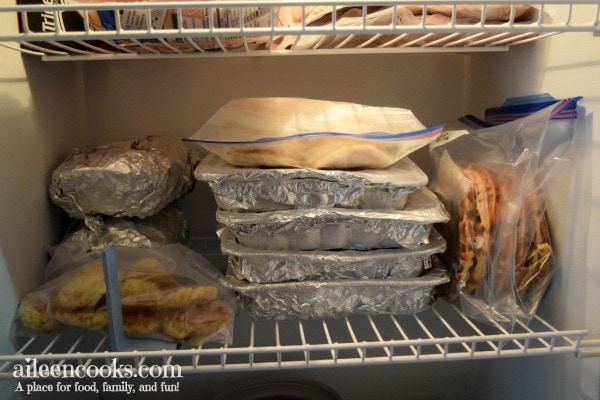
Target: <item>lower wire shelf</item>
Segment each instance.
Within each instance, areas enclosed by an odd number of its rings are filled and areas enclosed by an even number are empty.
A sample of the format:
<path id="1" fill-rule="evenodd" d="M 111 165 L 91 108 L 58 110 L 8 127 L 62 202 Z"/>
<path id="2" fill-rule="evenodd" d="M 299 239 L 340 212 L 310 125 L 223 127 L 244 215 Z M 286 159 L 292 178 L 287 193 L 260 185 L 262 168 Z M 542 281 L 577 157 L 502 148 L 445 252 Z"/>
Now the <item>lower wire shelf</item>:
<path id="1" fill-rule="evenodd" d="M 40 366 L 45 365 L 43 370 L 53 372 L 46 377 L 72 377 L 75 370 L 79 377 L 98 377 L 108 370 L 114 375 L 120 369 L 134 377 L 154 369 L 182 374 L 208 372 L 365 365 L 422 362 L 577 353 L 583 337 L 588 333 L 584 330 L 558 330 L 540 317 L 534 316 L 528 324 L 518 322 L 510 333 L 501 327 L 480 323 L 464 316 L 455 306 L 439 300 L 431 309 L 417 314 L 391 316 L 387 315 L 369 316 L 357 315 L 339 319 L 294 321 L 253 321 L 243 313 L 235 319 L 233 339 L 231 345 L 207 344 L 199 348 L 185 348 L 120 352 L 111 351 L 107 336 L 99 332 L 85 331 L 70 331 L 64 334 L 30 339 L 13 355 L 0 355 L 0 379 L 16 379 L 15 371 L 40 371 Z"/>

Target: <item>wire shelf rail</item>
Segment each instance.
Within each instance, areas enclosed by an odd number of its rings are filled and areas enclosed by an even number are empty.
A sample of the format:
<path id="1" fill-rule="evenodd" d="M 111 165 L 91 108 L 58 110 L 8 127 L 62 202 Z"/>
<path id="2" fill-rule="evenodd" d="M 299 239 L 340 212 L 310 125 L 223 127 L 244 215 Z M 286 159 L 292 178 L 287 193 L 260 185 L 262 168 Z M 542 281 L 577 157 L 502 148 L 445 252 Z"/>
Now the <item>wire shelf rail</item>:
<path id="1" fill-rule="evenodd" d="M 62 3 L 68 0 L 55 0 L 53 4 L 0 5 L 0 19 L 6 27 L 0 30 L 0 46 L 55 60 L 216 56 L 385 53 L 394 52 L 456 52 L 503 51 L 514 45 L 535 41 L 558 33 L 573 32 L 597 32 L 600 28 L 600 2 L 596 0 L 545 0 L 524 6 L 503 0 L 482 3 L 471 0 L 447 1 L 441 6 L 435 1 L 350 0 L 288 1 L 207 1 Z"/>
<path id="2" fill-rule="evenodd" d="M 558 330 L 536 315 L 528 324 L 519 322 L 510 333 L 500 326 L 476 322 L 466 317 L 456 307 L 440 300 L 431 309 L 421 313 L 408 315 L 353 316 L 330 320 L 280 321 L 255 321 L 243 314 L 237 317 L 234 327 L 233 341 L 230 345 L 209 344 L 196 348 L 163 349 L 120 352 L 112 351 L 104 334 L 90 331 L 73 331 L 60 335 L 32 338 L 26 341 L 16 353 L 11 355 L 0 355 L 0 379 L 14 379 L 16 370 L 40 371 L 43 364 L 45 371 L 53 371 L 51 377 L 70 377 L 75 371 L 79 374 L 97 375 L 104 365 L 136 375 L 157 365 L 175 367 L 183 374 L 222 371 L 262 370 L 425 362 L 577 353 L 586 330 Z"/>

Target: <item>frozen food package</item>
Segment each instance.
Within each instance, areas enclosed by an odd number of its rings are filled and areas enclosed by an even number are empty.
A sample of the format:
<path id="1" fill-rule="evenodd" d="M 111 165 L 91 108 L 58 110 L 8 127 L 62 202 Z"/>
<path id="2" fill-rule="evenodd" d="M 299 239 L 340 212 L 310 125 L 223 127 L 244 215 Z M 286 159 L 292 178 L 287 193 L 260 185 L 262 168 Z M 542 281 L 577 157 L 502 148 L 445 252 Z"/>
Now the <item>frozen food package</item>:
<path id="1" fill-rule="evenodd" d="M 351 279 L 415 278 L 431 267 L 431 257 L 445 250 L 445 240 L 433 229 L 428 242 L 413 250 L 404 248 L 367 250 L 363 251 L 351 250 L 326 251 L 258 250 L 240 245 L 229 230 L 221 228 L 218 232 L 221 243 L 221 252 L 228 257 L 228 274 L 238 279 L 256 283 L 269 283 L 291 281 Z"/>
<path id="2" fill-rule="evenodd" d="M 196 142 L 206 149 L 234 165 L 250 167 L 287 167 L 321 169 L 368 169 L 385 168 L 431 142 L 441 133 L 442 126 L 426 129 L 410 110 L 401 108 L 369 106 L 355 103 L 288 97 L 266 97 L 234 99 L 223 106 L 194 134 L 186 140 Z"/>
<path id="3" fill-rule="evenodd" d="M 167 8 L 162 4 L 154 8 L 151 4 L 160 1 L 137 1 L 119 0 L 114 3 L 146 3 L 138 9 L 129 7 L 92 10 L 81 14 L 87 17 L 88 25 L 92 31 L 141 30 L 153 29 L 158 34 L 158 38 L 124 39 L 113 41 L 112 46 L 116 51 L 144 53 L 183 53 L 207 51 L 245 51 L 266 48 L 274 49 L 284 48 L 296 40 L 294 35 L 253 35 L 248 33 L 248 28 L 288 27 L 292 25 L 294 16 L 302 8 L 295 6 L 282 7 L 254 5 L 223 7 L 226 2 L 220 2 L 219 6 L 198 7 L 190 2 L 189 6 L 185 6 L 180 3 Z M 212 37 L 195 36 L 187 37 L 161 37 L 161 31 L 170 32 L 179 29 L 184 33 L 211 30 Z M 71 4 L 101 4 L 114 2 L 103 0 L 67 0 Z"/>
<path id="4" fill-rule="evenodd" d="M 469 113 L 457 119 L 462 122 L 467 126 L 474 129 L 485 128 L 519 119 L 541 110 L 550 106 L 557 104 L 562 101 L 547 93 L 540 93 L 538 94 L 529 95 L 507 98 L 500 106 L 485 108 L 483 120 Z M 577 102 L 583 98 L 579 96 L 569 99 L 569 101 L 563 104 L 560 109 L 553 113 L 551 117 L 551 125 L 561 126 L 556 121 L 566 119 L 577 119 Z"/>
<path id="5" fill-rule="evenodd" d="M 305 21 L 307 26 L 333 30 L 337 29 L 338 34 L 318 35 L 302 35 L 295 43 L 294 49 L 326 48 L 405 47 L 426 45 L 431 46 L 443 46 L 454 42 L 476 46 L 493 45 L 495 33 L 454 33 L 457 26 L 472 26 L 480 23 L 484 19 L 487 26 L 506 23 L 521 24 L 534 23 L 540 20 L 539 13 L 535 8 L 524 5 L 509 6 L 495 5 L 458 5 L 454 7 L 446 5 L 408 5 L 366 7 L 358 6 L 316 7 L 308 12 Z M 533 37 L 536 33 L 526 34 L 505 34 L 495 39 L 505 45 L 511 42 Z M 383 34 L 368 33 L 369 28 L 386 27 L 393 25 L 403 32 L 399 33 Z M 436 33 L 427 33 L 417 32 L 417 28 L 422 26 L 435 27 Z M 366 34 L 344 33 L 342 28 L 367 31 Z"/>
<path id="6" fill-rule="evenodd" d="M 81 242 L 84 247 L 90 250 L 101 250 L 111 243 L 119 246 L 134 247 L 153 247 L 176 243 L 184 243 L 189 235 L 188 223 L 182 210 L 174 204 L 170 204 L 155 214 L 146 218 L 108 217 L 101 218 L 99 229 L 92 230 L 80 220 L 76 220 L 68 227 L 67 232 L 58 246 L 63 245 L 67 242 Z"/>
<path id="7" fill-rule="evenodd" d="M 269 250 L 334 250 L 338 249 L 363 250 L 404 247 L 414 249 L 429 242 L 429 237 L 434 224 L 448 221 L 449 216 L 443 205 L 436 195 L 426 188 L 421 188 L 410 195 L 406 206 L 401 210 L 369 210 L 336 208 L 322 209 L 300 209 L 253 213 L 249 212 L 237 213 L 217 209 L 216 215 L 217 221 L 224 227 L 229 228 L 239 243 L 250 248 Z"/>
<path id="8" fill-rule="evenodd" d="M 312 319 L 338 318 L 354 314 L 378 315 L 383 314 L 408 314 L 420 312 L 430 308 L 437 298 L 437 288 L 449 282 L 449 272 L 444 268 L 432 268 L 419 277 L 407 279 L 371 279 L 285 282 L 279 283 L 252 283 L 240 281 L 228 274 L 227 281 L 233 290 L 237 291 L 240 306 L 252 319 L 261 320 Z"/>
<path id="9" fill-rule="evenodd" d="M 135 338 L 150 338 L 195 345 L 208 341 L 229 343 L 236 306 L 234 294 L 224 283 L 224 277 L 207 261 L 199 254 L 179 243 L 152 248 L 115 247 L 118 257 L 118 273 L 125 335 Z M 35 290 L 24 296 L 18 308 L 12 333 L 17 336 L 28 336 L 46 333 L 55 333 L 74 327 L 102 331 L 108 330 L 108 316 L 106 302 L 106 292 L 101 251 L 94 251 L 81 255 L 75 254 L 70 262 L 73 266 L 66 266 L 64 274 L 50 280 Z"/>
<path id="10" fill-rule="evenodd" d="M 198 180 L 208 182 L 219 208 L 229 211 L 271 211 L 298 208 L 324 208 L 337 207 L 371 209 L 400 209 L 404 207 L 409 194 L 428 184 L 428 177 L 408 156 L 384 169 L 342 170 L 320 170 L 305 168 L 277 168 L 237 167 L 210 153 L 201 162 L 195 170 L 195 176 Z"/>
<path id="11" fill-rule="evenodd" d="M 553 188 L 553 178 L 570 160 L 576 120 L 571 118 L 570 129 L 563 129 L 561 134 L 548 139 L 549 121 L 571 100 L 566 100 L 511 122 L 473 131 L 450 131 L 430 147 L 430 154 L 436 170 L 431 186 L 445 205 L 450 215 L 450 223 L 437 226 L 447 242 L 447 250 L 440 258 L 452 269 L 454 283 L 446 297 L 452 301 L 457 301 L 466 314 L 483 320 L 512 325 L 519 318 L 530 318 L 535 312 L 550 282 L 553 273 L 552 262 L 553 252 L 545 212 L 548 199 Z"/>
<path id="12" fill-rule="evenodd" d="M 77 148 L 53 171 L 49 191 L 50 196 L 53 202 L 64 209 L 72 217 L 82 219 L 98 215 L 121 217 L 145 217 L 153 215 L 192 190 L 195 182 L 193 172 L 200 159 L 199 152 L 191 146 L 182 142 L 180 138 L 161 136 L 150 136 L 145 138 L 117 141 L 95 146 Z"/>

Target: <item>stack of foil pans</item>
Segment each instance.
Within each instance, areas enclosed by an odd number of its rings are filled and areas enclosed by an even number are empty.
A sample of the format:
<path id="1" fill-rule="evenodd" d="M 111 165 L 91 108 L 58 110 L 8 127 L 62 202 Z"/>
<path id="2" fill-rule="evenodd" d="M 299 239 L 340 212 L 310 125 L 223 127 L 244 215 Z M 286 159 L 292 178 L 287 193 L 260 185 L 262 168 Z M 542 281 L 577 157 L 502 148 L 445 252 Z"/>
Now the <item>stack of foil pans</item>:
<path id="1" fill-rule="evenodd" d="M 408 157 L 386 169 L 362 171 L 343 171 L 284 168 L 246 168 L 233 166 L 210 154 L 200 164 L 195 172 L 196 179 L 209 183 L 218 206 L 217 216 L 222 253 L 228 257 L 227 281 L 237 293 L 242 309 L 255 319 L 296 319 L 335 318 L 353 314 L 402 314 L 419 312 L 430 307 L 436 299 L 436 288 L 450 281 L 447 270 L 432 267 L 431 257 L 446 250 L 446 242 L 432 226 L 448 221 L 449 216 L 439 199 L 427 187 L 427 177 Z"/>

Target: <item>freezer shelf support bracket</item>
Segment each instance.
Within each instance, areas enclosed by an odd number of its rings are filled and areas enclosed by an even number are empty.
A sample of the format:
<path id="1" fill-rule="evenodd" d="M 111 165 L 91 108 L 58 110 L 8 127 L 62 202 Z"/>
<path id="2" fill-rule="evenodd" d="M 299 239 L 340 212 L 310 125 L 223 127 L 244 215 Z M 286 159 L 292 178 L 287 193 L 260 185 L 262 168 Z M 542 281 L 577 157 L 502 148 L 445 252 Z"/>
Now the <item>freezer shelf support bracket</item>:
<path id="1" fill-rule="evenodd" d="M 600 338 L 593 339 L 585 339 L 580 341 L 578 349 L 576 355 L 579 358 L 600 357 Z"/>

